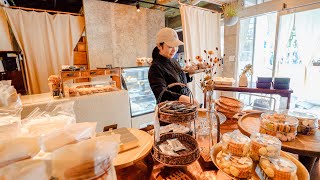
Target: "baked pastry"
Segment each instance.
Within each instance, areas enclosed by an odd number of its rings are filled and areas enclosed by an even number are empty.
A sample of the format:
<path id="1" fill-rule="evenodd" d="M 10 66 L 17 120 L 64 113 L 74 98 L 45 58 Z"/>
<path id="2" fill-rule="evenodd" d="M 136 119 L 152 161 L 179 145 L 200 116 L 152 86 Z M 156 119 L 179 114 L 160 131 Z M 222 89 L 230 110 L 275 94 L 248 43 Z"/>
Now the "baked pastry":
<path id="1" fill-rule="evenodd" d="M 297 133 L 298 120 L 294 117 L 282 114 L 272 113 L 264 113 L 261 115 L 260 132 L 260 133 L 267 134 L 278 137 L 281 141 L 290 141 L 294 140 Z"/>
<path id="2" fill-rule="evenodd" d="M 222 171 L 228 174 L 238 178 L 247 178 L 251 177 L 253 162 L 251 158 L 249 157 L 241 157 L 233 156 L 224 152 L 220 151 L 217 155 L 216 159 L 217 163 L 217 164 Z"/>
<path id="3" fill-rule="evenodd" d="M 77 88 L 69 88 L 69 96 L 72 97 L 77 96 L 78 92 Z"/>
<path id="4" fill-rule="evenodd" d="M 263 156 L 274 158 L 276 158 L 280 156 L 281 146 L 281 141 L 278 139 L 272 136 L 264 134 L 256 133 L 254 134 L 252 134 L 250 138 L 251 140 L 250 157 L 255 161 L 259 161 L 260 157 Z"/>
<path id="5" fill-rule="evenodd" d="M 222 151 L 237 156 L 247 156 L 250 149 L 250 145 L 251 139 L 246 136 L 242 134 L 239 130 L 235 130 L 235 131 L 223 134 L 222 139 Z"/>
<path id="6" fill-rule="evenodd" d="M 271 158 L 261 157 L 259 163 L 257 167 L 257 173 L 262 175 L 264 180 L 265 179 L 282 180 L 293 180 L 297 179 L 296 172 L 297 172 L 297 168 L 295 164 L 291 161 L 290 160 L 283 157 L 275 158 Z"/>

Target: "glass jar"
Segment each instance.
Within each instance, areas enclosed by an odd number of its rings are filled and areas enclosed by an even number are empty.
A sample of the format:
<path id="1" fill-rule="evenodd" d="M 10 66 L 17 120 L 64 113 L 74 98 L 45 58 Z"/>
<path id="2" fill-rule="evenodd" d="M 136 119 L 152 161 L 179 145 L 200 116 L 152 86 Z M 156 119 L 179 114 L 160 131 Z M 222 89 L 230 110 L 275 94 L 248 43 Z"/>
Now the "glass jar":
<path id="1" fill-rule="evenodd" d="M 282 141 L 293 141 L 295 138 L 297 134 L 298 121 L 295 117 L 289 116 L 285 114 L 271 113 L 262 113 L 261 116 L 260 121 L 261 119 L 260 128 L 260 133 L 265 134 L 272 135 L 270 136 L 275 136 L 281 140 Z"/>

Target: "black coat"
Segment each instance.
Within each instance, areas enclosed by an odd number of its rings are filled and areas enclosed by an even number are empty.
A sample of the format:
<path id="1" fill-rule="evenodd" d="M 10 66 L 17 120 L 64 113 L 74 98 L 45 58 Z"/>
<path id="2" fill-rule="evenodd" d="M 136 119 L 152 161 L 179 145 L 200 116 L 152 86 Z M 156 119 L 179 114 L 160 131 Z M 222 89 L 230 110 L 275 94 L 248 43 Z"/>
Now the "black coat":
<path id="1" fill-rule="evenodd" d="M 186 84 L 192 80 L 189 76 L 189 75 L 184 73 L 181 68 L 177 61 L 163 57 L 162 55 L 157 55 L 159 56 L 155 59 L 154 59 L 148 73 L 148 77 L 150 86 L 152 90 L 157 101 L 157 103 L 169 100 L 169 101 L 178 100 L 181 95 L 187 95 L 187 97 L 190 93 L 188 89 L 186 87 L 182 88 L 179 86 L 175 86 L 165 91 L 160 101 L 158 101 L 159 96 L 162 91 L 169 85 L 173 83 L 181 83 Z"/>

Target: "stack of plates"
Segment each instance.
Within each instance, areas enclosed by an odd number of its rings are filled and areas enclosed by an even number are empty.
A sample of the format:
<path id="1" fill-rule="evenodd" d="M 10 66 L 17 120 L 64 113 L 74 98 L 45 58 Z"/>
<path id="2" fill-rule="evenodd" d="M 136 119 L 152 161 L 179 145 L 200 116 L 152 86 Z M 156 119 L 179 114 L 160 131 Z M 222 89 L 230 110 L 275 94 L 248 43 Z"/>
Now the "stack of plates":
<path id="1" fill-rule="evenodd" d="M 220 96 L 220 99 L 216 100 L 215 103 L 215 109 L 219 112 L 223 113 L 227 118 L 231 118 L 236 114 L 242 111 L 243 107 L 244 104 L 240 101 L 237 99 L 229 97 L 224 96 Z"/>

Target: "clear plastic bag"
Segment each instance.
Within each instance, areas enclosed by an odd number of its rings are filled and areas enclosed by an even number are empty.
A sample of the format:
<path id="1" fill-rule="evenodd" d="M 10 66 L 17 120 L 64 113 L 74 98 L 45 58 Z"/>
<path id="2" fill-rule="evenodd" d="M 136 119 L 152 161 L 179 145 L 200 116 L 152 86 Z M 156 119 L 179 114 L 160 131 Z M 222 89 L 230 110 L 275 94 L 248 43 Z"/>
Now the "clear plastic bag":
<path id="1" fill-rule="evenodd" d="M 19 135 L 20 134 L 21 120 L 21 113 L 22 109 L 21 108 L 19 109 L 10 109 L 0 110 L 0 142 L 4 140 L 9 140 L 7 139 L 13 138 Z"/>
<path id="2" fill-rule="evenodd" d="M 0 169 L 0 179 L 3 180 L 37 180 L 35 179 L 42 180 L 49 180 L 51 176 L 50 161 L 37 160 L 33 160 L 29 159 L 31 160 L 26 160 L 15 163 Z"/>
<path id="3" fill-rule="evenodd" d="M 0 142 L 0 167 L 4 167 L 5 166 L 13 163 L 19 161 L 30 158 L 36 155 L 40 150 L 40 145 L 39 138 L 37 137 L 16 137 L 18 138 L 8 139 L 10 140 Z"/>
<path id="4" fill-rule="evenodd" d="M 91 179 L 99 177 L 103 175 L 109 176 L 109 174 L 113 168 L 113 164 L 112 163 L 118 152 L 120 139 L 120 135 L 114 134 L 116 135 L 105 136 L 101 136 L 80 142 L 79 143 L 65 146 L 57 150 L 52 153 L 52 169 L 53 167 L 52 176 L 61 179 L 70 179 L 74 180 L 79 179 Z M 116 177 L 109 177 L 109 179 L 116 179 Z"/>
<path id="5" fill-rule="evenodd" d="M 52 111 L 41 111 L 40 108 L 36 108 L 35 110 L 30 113 L 28 117 L 22 120 L 22 130 L 23 134 L 31 136 L 35 136 L 46 135 L 57 130 L 62 129 L 71 124 L 73 124 L 76 122 L 75 118 L 75 114 L 73 108 L 74 102 L 72 101 L 70 102 L 69 102 L 57 105 Z M 49 104 L 48 108 L 51 105 Z"/>
<path id="6" fill-rule="evenodd" d="M 18 94 L 17 93 L 16 89 L 12 86 L 11 85 L 11 81 L 0 81 L 0 107 L 11 108 L 21 108 L 22 105 Z"/>
<path id="7" fill-rule="evenodd" d="M 79 142 L 83 140 L 89 139 L 93 137 L 95 137 L 95 131 L 97 123 L 95 122 L 85 122 L 83 123 L 71 124 L 64 128 L 53 132 L 44 136 L 41 137 L 41 149 L 46 152 L 51 152 L 66 145 L 75 143 Z"/>

